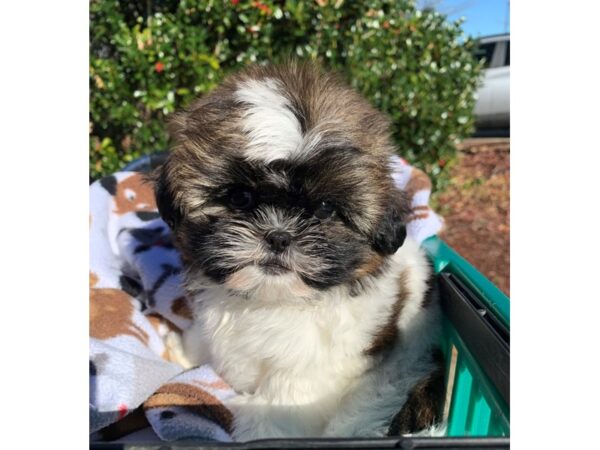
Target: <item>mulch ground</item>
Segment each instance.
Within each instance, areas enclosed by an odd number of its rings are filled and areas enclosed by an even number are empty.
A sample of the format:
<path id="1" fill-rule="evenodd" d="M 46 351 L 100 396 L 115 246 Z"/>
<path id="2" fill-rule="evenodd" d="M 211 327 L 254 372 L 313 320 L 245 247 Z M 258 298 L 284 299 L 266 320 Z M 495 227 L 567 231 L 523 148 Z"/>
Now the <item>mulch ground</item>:
<path id="1" fill-rule="evenodd" d="M 470 139 L 459 145 L 459 155 L 450 168 L 451 184 L 442 192 L 434 194 L 432 201 L 436 209 L 445 218 L 445 229 L 441 235 L 444 240 L 508 295 L 510 288 L 509 272 L 510 262 L 509 205 L 510 143 L 509 139 Z"/>

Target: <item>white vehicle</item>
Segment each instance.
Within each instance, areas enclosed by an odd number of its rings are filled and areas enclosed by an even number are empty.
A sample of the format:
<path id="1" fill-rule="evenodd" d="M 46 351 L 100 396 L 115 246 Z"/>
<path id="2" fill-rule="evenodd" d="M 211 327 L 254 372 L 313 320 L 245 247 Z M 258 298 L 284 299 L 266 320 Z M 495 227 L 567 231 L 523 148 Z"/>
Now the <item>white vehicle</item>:
<path id="1" fill-rule="evenodd" d="M 477 99 L 475 109 L 476 127 L 481 128 L 510 128 L 510 34 L 504 34 L 481 38 L 475 55 L 479 59 L 484 61 L 484 76 L 483 81 L 477 92 Z"/>

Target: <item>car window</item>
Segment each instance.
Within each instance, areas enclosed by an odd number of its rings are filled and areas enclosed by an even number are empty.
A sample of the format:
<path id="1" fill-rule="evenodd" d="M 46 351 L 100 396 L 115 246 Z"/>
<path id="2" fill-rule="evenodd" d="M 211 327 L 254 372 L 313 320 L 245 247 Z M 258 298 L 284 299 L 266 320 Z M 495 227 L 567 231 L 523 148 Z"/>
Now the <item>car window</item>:
<path id="1" fill-rule="evenodd" d="M 480 61 L 484 60 L 484 68 L 489 68 L 494 52 L 495 47 L 496 43 L 494 42 L 482 44 L 475 50 L 474 56 Z"/>
<path id="2" fill-rule="evenodd" d="M 504 66 L 510 66 L 510 42 L 509 40 L 506 44 L 506 49 Z"/>

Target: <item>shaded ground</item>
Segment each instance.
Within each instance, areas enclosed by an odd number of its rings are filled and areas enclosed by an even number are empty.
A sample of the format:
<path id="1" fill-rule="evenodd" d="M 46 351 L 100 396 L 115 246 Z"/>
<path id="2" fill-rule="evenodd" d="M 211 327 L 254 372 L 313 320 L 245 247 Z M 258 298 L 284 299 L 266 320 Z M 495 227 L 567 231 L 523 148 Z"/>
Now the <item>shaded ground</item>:
<path id="1" fill-rule="evenodd" d="M 459 155 L 450 168 L 451 183 L 444 191 L 434 195 L 432 199 L 434 207 L 441 213 L 447 223 L 441 237 L 508 295 L 510 287 L 509 272 L 510 257 L 509 252 L 509 167 L 510 144 L 509 139 L 471 139 L 461 143 Z"/>

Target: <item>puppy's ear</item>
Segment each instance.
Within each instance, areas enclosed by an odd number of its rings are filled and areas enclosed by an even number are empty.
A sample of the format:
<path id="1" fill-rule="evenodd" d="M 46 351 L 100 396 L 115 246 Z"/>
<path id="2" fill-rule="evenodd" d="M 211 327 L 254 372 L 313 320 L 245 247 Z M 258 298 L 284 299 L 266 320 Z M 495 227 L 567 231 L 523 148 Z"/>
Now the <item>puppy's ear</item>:
<path id="1" fill-rule="evenodd" d="M 406 230 L 405 223 L 410 211 L 410 207 L 405 195 L 402 191 L 394 189 L 391 193 L 387 208 L 385 213 L 374 232 L 373 237 L 373 248 L 380 253 L 387 255 L 393 255 L 402 245 L 406 237 Z"/>
<path id="2" fill-rule="evenodd" d="M 178 226 L 183 217 L 183 211 L 179 202 L 173 191 L 170 180 L 173 176 L 173 170 L 171 170 L 171 161 L 172 153 L 168 153 L 165 162 L 151 173 L 149 177 L 154 186 L 155 199 L 160 215 L 167 225 L 173 230 Z M 190 113 L 187 109 L 183 109 L 170 115 L 167 125 L 168 133 L 172 142 L 176 145 L 187 140 L 186 131 L 189 127 L 189 121 Z M 196 99 L 196 104 L 200 101 Z"/>
<path id="3" fill-rule="evenodd" d="M 150 177 L 150 178 L 153 183 L 156 203 L 160 214 L 162 218 L 172 230 L 176 228 L 181 221 L 183 215 L 180 207 L 177 203 L 170 184 L 168 174 L 168 157 L 166 162 L 154 170 Z"/>

